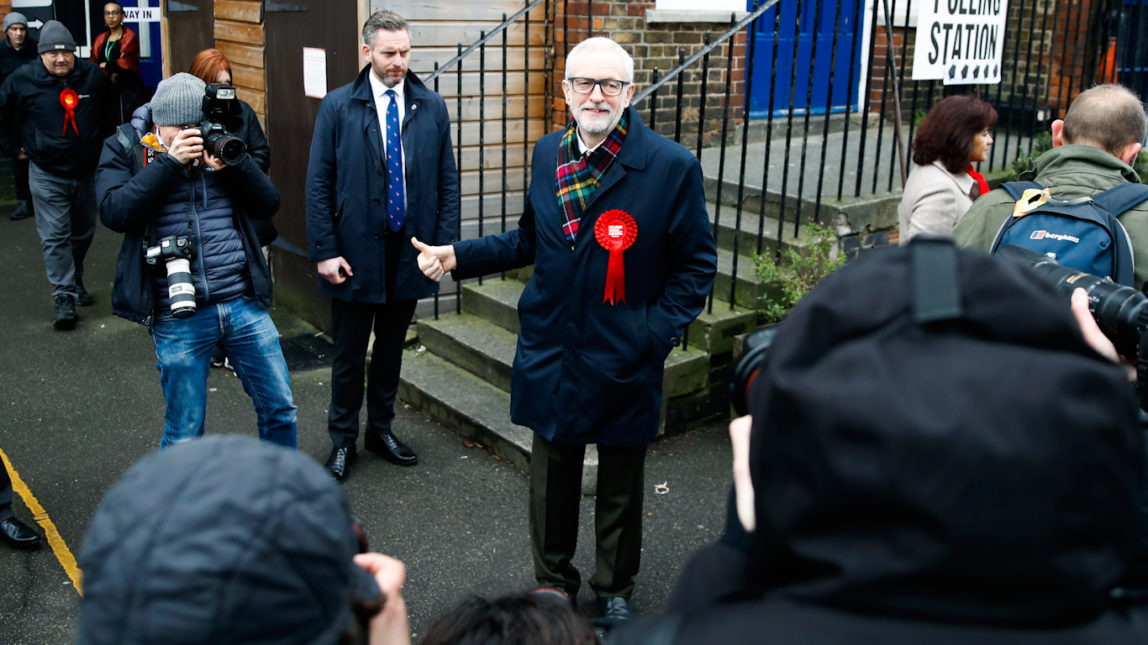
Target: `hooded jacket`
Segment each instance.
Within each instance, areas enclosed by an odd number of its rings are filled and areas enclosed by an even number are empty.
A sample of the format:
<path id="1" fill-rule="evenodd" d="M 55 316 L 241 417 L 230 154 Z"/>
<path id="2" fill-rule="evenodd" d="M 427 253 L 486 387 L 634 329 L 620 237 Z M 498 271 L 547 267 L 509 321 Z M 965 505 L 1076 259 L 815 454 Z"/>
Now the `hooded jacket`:
<path id="1" fill-rule="evenodd" d="M 610 645 L 664 642 L 706 644 L 742 643 L 844 645 L 903 643 L 1003 645 L 1148 643 L 1148 610 L 1123 589 L 1141 551 L 1137 513 L 1143 494 L 1145 448 L 1132 391 L 1120 367 L 1098 356 L 1083 339 L 1064 298 L 1018 262 L 956 250 L 957 313 L 921 321 L 912 294 L 942 292 L 911 259 L 919 243 L 860 258 L 831 276 L 794 309 L 780 327 L 749 396 L 753 425 L 749 455 L 758 529 L 740 540 L 747 551 L 742 567 L 690 566 L 678 586 L 685 590 L 705 586 L 712 603 L 682 609 L 655 626 L 675 633 L 672 641 L 652 641 L 649 624 Z M 732 572 L 722 591 L 713 591 L 715 572 Z M 732 549 L 705 554 L 725 563 L 738 558 Z"/>

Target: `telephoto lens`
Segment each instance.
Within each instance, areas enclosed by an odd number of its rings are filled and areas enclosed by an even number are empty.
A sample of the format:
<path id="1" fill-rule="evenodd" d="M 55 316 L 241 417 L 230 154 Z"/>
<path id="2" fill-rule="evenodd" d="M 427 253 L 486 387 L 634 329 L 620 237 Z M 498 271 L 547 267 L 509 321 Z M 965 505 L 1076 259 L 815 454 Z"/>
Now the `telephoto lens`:
<path id="1" fill-rule="evenodd" d="M 191 281 L 190 264 L 188 258 L 169 258 L 166 263 L 171 313 L 175 318 L 184 318 L 192 316 L 196 313 L 195 289 Z"/>
<path id="2" fill-rule="evenodd" d="M 1068 297 L 1077 288 L 1083 288 L 1088 295 L 1090 311 L 1103 333 L 1112 341 L 1120 355 L 1129 358 L 1137 358 L 1142 335 L 1148 327 L 1148 297 L 1133 288 L 1117 284 L 1107 279 L 1060 265 L 1054 259 L 1028 249 L 1013 245 L 1001 246 L 997 253 L 1026 263 L 1053 285 L 1059 292 Z"/>

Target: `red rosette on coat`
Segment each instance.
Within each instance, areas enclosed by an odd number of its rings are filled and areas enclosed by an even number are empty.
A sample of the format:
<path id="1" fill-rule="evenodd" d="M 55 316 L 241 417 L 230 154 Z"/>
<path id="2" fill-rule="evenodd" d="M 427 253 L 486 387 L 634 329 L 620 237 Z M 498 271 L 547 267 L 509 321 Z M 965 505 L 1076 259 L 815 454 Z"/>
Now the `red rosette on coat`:
<path id="1" fill-rule="evenodd" d="M 598 219 L 595 225 L 595 236 L 599 244 L 609 252 L 609 256 L 603 302 L 614 304 L 625 301 L 625 280 L 623 252 L 633 244 L 637 235 L 637 225 L 633 217 L 624 211 L 615 209 L 604 212 Z"/>
<path id="2" fill-rule="evenodd" d="M 77 94 L 73 89 L 68 88 L 63 90 L 60 94 L 59 100 L 65 111 L 65 116 L 63 125 L 62 134 L 66 134 L 68 124 L 71 123 L 74 132 L 78 135 L 78 130 L 75 118 L 75 109 L 78 103 L 79 98 Z"/>

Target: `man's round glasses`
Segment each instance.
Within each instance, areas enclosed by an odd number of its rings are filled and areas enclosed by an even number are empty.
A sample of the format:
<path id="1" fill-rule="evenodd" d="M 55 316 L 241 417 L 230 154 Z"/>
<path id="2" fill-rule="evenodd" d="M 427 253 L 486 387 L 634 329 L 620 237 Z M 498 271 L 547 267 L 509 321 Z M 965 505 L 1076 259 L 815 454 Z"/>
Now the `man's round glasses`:
<path id="1" fill-rule="evenodd" d="M 600 80 L 582 77 L 574 77 L 566 79 L 574 91 L 580 94 L 590 94 L 596 85 L 600 87 L 603 94 L 611 97 L 620 95 L 625 86 L 630 83 L 624 81 L 609 79 L 604 79 Z"/>
<path id="2" fill-rule="evenodd" d="M 109 11 L 105 11 L 104 14 L 106 16 L 112 16 L 121 14 L 122 12 L 118 10 L 113 10 Z"/>

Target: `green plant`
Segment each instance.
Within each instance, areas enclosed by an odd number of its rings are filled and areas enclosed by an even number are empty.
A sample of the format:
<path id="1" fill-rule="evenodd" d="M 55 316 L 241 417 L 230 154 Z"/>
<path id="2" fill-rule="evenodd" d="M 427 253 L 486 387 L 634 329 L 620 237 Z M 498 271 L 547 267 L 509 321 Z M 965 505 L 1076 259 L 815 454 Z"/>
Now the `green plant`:
<path id="1" fill-rule="evenodd" d="M 759 301 L 758 313 L 768 322 L 779 322 L 796 303 L 818 284 L 824 277 L 831 273 L 845 262 L 845 256 L 839 252 L 836 234 L 832 228 L 820 223 L 811 223 L 806 226 L 807 244 L 800 246 L 787 246 L 782 250 L 779 263 L 772 255 L 763 255 L 755 258 L 757 276 L 766 284 Z"/>
<path id="2" fill-rule="evenodd" d="M 1034 137 L 1032 141 L 1032 150 L 1027 154 L 1020 156 L 1011 164 L 1010 171 L 1010 175 L 1006 180 L 1011 181 L 1019 177 L 1021 173 L 1031 168 L 1035 159 L 1045 152 L 1052 148 L 1051 132 L 1042 132 Z"/>

